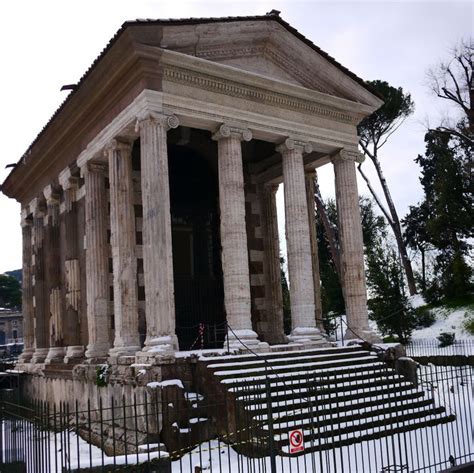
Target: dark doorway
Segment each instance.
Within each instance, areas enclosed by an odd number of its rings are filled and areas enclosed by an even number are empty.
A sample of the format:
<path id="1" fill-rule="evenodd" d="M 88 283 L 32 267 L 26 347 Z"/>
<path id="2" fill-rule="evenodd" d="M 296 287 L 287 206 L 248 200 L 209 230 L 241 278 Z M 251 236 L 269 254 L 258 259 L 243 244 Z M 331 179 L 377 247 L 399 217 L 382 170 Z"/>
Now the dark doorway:
<path id="1" fill-rule="evenodd" d="M 181 350 L 221 347 L 226 334 L 223 298 L 222 271 L 220 255 L 218 208 L 218 190 L 216 176 L 208 161 L 191 149 L 185 146 L 171 145 L 169 149 L 169 167 L 172 227 L 174 280 L 176 319 L 176 332 Z"/>

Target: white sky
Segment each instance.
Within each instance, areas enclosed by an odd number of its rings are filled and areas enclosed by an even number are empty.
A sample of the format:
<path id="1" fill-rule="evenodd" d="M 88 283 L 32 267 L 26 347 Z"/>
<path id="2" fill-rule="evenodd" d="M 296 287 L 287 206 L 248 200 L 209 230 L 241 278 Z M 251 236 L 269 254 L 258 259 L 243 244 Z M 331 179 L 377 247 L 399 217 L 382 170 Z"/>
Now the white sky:
<path id="1" fill-rule="evenodd" d="M 174 18 L 265 14 L 272 9 L 280 9 L 282 17 L 320 47 L 365 80 L 382 79 L 411 93 L 417 108 L 414 117 L 407 121 L 392 138 L 382 154 L 383 168 L 401 216 L 420 199 L 419 169 L 412 159 L 424 151 L 424 124 L 427 118 L 435 125 L 447 105 L 430 95 L 425 84 L 425 74 L 428 67 L 447 57 L 450 48 L 463 37 L 472 36 L 474 8 L 472 2 L 454 1 L 369 1 L 365 2 L 311 1 L 222 0 L 218 1 L 146 0 L 16 0 L 0 2 L 0 36 L 2 67 L 0 78 L 0 126 L 2 142 L 0 157 L 0 183 L 10 171 L 5 166 L 18 160 L 65 97 L 67 93 L 59 91 L 62 84 L 76 83 L 124 21 L 139 18 Z M 20 205 L 0 194 L 0 272 L 21 268 Z M 320 182 L 324 196 L 331 196 L 333 178 L 330 165 L 320 171 Z M 360 182 L 360 192 L 367 194 L 366 186 Z"/>

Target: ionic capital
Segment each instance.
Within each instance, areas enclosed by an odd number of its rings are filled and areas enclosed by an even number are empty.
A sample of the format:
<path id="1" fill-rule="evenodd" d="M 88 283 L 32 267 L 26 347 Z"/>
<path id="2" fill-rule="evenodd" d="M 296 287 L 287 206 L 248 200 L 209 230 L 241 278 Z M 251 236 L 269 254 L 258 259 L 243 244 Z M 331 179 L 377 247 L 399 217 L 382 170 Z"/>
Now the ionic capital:
<path id="1" fill-rule="evenodd" d="M 137 116 L 135 127 L 135 131 L 138 132 L 143 125 L 148 124 L 156 124 L 164 127 L 166 131 L 179 127 L 179 118 L 175 115 L 167 115 L 151 111 L 146 111 L 141 114 Z"/>
<path id="2" fill-rule="evenodd" d="M 43 193 L 44 196 L 46 200 L 47 205 L 59 205 L 60 201 L 60 197 L 58 192 L 56 188 L 55 188 L 51 185 L 49 185 L 44 188 Z"/>
<path id="3" fill-rule="evenodd" d="M 278 183 L 274 183 L 270 182 L 271 183 L 265 183 L 263 187 L 265 192 L 274 194 L 278 191 L 279 185 Z"/>
<path id="4" fill-rule="evenodd" d="M 239 139 L 241 141 L 247 141 L 247 142 L 251 140 L 253 136 L 251 131 L 247 128 L 236 125 L 222 124 L 214 134 L 212 135 L 212 139 L 216 141 L 227 138 L 231 137 Z"/>
<path id="5" fill-rule="evenodd" d="M 339 151 L 340 152 L 331 158 L 334 165 L 338 160 L 343 161 L 352 161 L 356 163 L 361 163 L 365 160 L 365 156 L 358 150 L 354 148 L 344 148 Z"/>
<path id="6" fill-rule="evenodd" d="M 303 154 L 311 153 L 313 149 L 311 143 L 301 140 L 291 138 L 287 138 L 286 140 L 276 147 L 276 151 L 283 155 L 288 153 L 289 151 L 293 151 L 295 150 Z"/>
<path id="7" fill-rule="evenodd" d="M 305 169 L 305 178 L 310 180 L 314 180 L 316 177 L 316 170 L 311 168 L 312 169 Z"/>
<path id="8" fill-rule="evenodd" d="M 46 212 L 46 207 L 43 199 L 38 198 L 40 197 L 35 197 L 29 204 L 29 212 L 34 215 L 32 216 L 35 218 L 41 218 L 45 216 Z"/>
<path id="9" fill-rule="evenodd" d="M 92 161 L 88 161 L 82 170 L 87 172 L 89 173 L 93 173 L 107 175 L 108 171 L 108 167 L 107 163 L 99 161 L 94 160 Z"/>
<path id="10" fill-rule="evenodd" d="M 65 191 L 78 185 L 78 179 L 72 176 L 69 166 L 62 171 L 59 174 L 58 178 L 59 184 L 62 188 Z"/>
<path id="11" fill-rule="evenodd" d="M 131 153 L 133 144 L 131 141 L 124 139 L 118 138 L 114 138 L 116 139 L 112 139 L 105 147 L 104 150 L 104 154 L 107 155 L 111 152 L 118 151 L 123 151 L 129 154 Z"/>
<path id="12" fill-rule="evenodd" d="M 21 226 L 24 227 L 31 226 L 32 224 L 32 220 L 29 216 L 30 214 L 30 210 L 28 205 L 27 207 L 23 207 L 21 211 Z"/>

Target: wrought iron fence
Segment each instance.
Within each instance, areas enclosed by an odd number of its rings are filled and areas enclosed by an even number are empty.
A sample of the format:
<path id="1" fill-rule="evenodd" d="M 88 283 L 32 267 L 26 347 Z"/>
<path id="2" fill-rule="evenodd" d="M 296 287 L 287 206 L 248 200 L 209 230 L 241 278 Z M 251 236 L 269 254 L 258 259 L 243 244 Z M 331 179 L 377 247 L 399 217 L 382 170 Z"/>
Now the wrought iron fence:
<path id="1" fill-rule="evenodd" d="M 454 340 L 452 344 L 445 346 L 436 339 L 412 339 L 406 346 L 407 356 L 417 357 L 444 356 L 474 356 L 474 340 L 464 339 Z"/>
<path id="2" fill-rule="evenodd" d="M 3 391 L 0 400 L 0 471 L 53 472 L 115 471 L 184 472 L 272 472 L 325 473 L 438 472 L 450 467 L 474 461 L 473 420 L 473 367 L 419 366 L 417 382 L 422 394 L 414 402 L 389 373 L 382 373 L 381 381 L 369 387 L 365 382 L 366 374 L 362 366 L 355 379 L 344 381 L 344 372 L 330 372 L 326 375 L 300 372 L 300 383 L 283 378 L 268 365 L 259 385 L 243 384 L 239 396 L 232 400 L 223 393 L 204 397 L 198 380 L 193 392 L 185 392 L 178 381 L 151 386 L 149 393 L 131 400 L 107 398 L 99 399 L 98 409 L 92 409 L 90 400 L 83 409 L 79 404 L 35 402 L 18 402 L 15 390 Z M 283 383 L 286 389 L 277 400 L 272 391 Z M 417 409 L 431 409 L 423 422 L 417 416 Z M 444 416 L 444 422 L 436 422 L 436 416 Z"/>

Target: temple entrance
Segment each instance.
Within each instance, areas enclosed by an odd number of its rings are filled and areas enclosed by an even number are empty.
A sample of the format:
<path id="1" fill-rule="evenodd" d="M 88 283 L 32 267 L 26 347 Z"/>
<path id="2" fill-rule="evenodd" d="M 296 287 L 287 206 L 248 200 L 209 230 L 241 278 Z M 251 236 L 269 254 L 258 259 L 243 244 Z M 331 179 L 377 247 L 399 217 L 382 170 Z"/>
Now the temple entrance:
<path id="1" fill-rule="evenodd" d="M 181 350 L 222 347 L 226 333 L 220 248 L 218 210 L 218 193 L 217 178 L 206 159 L 188 147 L 175 145 L 169 147 L 169 162 L 174 280 L 176 320 L 176 332 Z"/>

